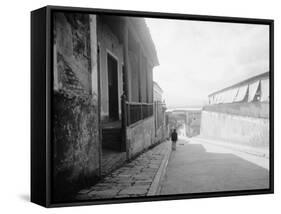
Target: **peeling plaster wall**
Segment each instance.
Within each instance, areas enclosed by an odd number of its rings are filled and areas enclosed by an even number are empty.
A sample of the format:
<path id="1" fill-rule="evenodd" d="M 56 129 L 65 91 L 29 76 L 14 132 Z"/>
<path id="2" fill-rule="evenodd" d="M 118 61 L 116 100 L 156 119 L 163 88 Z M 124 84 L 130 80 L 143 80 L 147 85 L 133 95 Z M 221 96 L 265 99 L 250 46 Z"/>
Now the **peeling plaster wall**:
<path id="1" fill-rule="evenodd" d="M 54 22 L 54 38 L 55 45 L 54 60 L 54 85 L 52 114 L 53 132 L 52 144 L 53 154 L 53 199 L 57 202 L 62 202 L 71 198 L 72 194 L 76 189 L 94 182 L 99 176 L 99 171 L 100 165 L 99 160 L 98 121 L 98 108 L 97 91 L 92 90 L 92 81 L 97 78 L 92 78 L 90 74 L 94 73 L 91 67 L 95 64 L 90 60 L 95 60 L 91 55 L 91 44 L 91 33 L 95 33 L 94 29 L 90 27 L 90 16 L 85 14 L 65 13 L 55 13 Z"/>
<path id="2" fill-rule="evenodd" d="M 236 143 L 254 147 L 260 147 L 267 148 L 269 145 L 269 121 L 268 119 L 249 117 L 239 116 L 230 114 L 206 111 L 202 111 L 200 135 L 211 138 L 228 141 L 234 143 Z"/>
<path id="3" fill-rule="evenodd" d="M 155 136 L 154 120 L 153 116 L 149 118 L 145 119 L 138 122 L 127 128 L 127 144 L 129 152 L 129 158 L 131 158 L 135 156 L 151 146 L 156 143 L 154 136 Z"/>

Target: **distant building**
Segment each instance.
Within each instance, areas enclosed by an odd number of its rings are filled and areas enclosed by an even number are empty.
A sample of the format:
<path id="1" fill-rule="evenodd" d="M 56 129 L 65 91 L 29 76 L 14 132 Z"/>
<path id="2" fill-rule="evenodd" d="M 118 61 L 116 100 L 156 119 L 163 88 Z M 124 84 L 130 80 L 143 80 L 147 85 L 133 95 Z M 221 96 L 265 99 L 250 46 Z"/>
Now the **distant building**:
<path id="1" fill-rule="evenodd" d="M 269 102 L 269 72 L 264 73 L 242 81 L 238 83 L 213 93 L 208 96 L 210 105 L 218 104 L 235 103 L 240 103 L 245 102 L 243 103 L 260 102 Z"/>
<path id="2" fill-rule="evenodd" d="M 269 72 L 267 72 L 262 74 L 255 76 L 228 87 L 220 90 L 209 95 L 209 104 L 203 107 L 201 123 L 201 135 L 239 144 L 256 147 L 268 147 L 269 143 L 269 104 L 270 96 L 269 89 L 270 88 L 269 81 Z"/>
<path id="3" fill-rule="evenodd" d="M 201 118 L 201 114 L 202 108 L 198 107 L 191 107 L 189 108 L 176 108 L 167 110 L 168 115 L 169 113 L 170 123 L 170 129 L 177 128 L 177 125 L 173 123 L 173 119 L 177 121 L 178 124 L 181 124 L 181 129 L 184 129 L 185 135 L 189 137 L 193 137 L 198 135 L 200 134 Z"/>

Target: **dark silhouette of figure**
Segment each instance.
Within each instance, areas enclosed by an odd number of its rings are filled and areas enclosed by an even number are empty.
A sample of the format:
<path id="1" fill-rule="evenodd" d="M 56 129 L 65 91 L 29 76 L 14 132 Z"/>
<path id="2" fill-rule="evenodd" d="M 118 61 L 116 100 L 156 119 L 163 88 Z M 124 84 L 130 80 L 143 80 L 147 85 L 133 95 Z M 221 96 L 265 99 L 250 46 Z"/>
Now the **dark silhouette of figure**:
<path id="1" fill-rule="evenodd" d="M 172 145 L 172 150 L 176 150 L 176 143 L 178 139 L 178 135 L 176 131 L 176 129 L 174 129 L 171 135 Z"/>

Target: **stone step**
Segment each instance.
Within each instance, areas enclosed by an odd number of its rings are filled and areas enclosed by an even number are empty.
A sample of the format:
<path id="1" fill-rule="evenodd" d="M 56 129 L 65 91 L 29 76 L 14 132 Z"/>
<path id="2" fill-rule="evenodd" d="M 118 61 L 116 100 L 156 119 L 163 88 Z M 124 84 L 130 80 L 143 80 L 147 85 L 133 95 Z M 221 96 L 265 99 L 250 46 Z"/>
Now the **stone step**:
<path id="1" fill-rule="evenodd" d="M 121 151 L 122 136 L 121 129 L 119 128 L 116 128 L 112 129 L 102 129 L 102 142 L 103 148 L 113 149 L 119 151 Z"/>

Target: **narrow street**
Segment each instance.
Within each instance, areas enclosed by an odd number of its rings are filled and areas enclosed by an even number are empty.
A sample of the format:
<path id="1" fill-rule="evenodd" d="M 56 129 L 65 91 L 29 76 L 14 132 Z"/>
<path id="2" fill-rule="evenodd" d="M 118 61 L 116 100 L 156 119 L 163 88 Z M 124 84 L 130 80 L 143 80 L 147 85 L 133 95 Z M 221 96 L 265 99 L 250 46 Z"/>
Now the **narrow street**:
<path id="1" fill-rule="evenodd" d="M 177 144 L 177 151 L 172 151 L 166 171 L 166 173 L 160 186 L 160 195 L 187 193 L 209 192 L 222 191 L 259 189 L 268 188 L 269 182 L 268 158 L 260 157 L 220 146 L 201 141 L 195 138 L 180 138 Z"/>
<path id="2" fill-rule="evenodd" d="M 268 27 L 263 25 L 258 28 L 232 23 L 227 26 L 223 23 L 199 22 L 189 21 L 160 19 L 145 17 L 118 16 L 102 14 L 82 14 L 58 12 L 54 13 L 53 66 L 53 80 L 52 96 L 54 101 L 52 107 L 52 157 L 50 162 L 52 166 L 52 203 L 67 203 L 71 201 L 91 201 L 103 199 L 150 197 L 159 195 L 199 193 L 242 190 L 262 190 L 269 193 L 269 185 L 270 133 L 270 86 L 271 76 L 269 62 Z M 172 152 L 172 141 L 177 143 L 177 149 Z"/>

